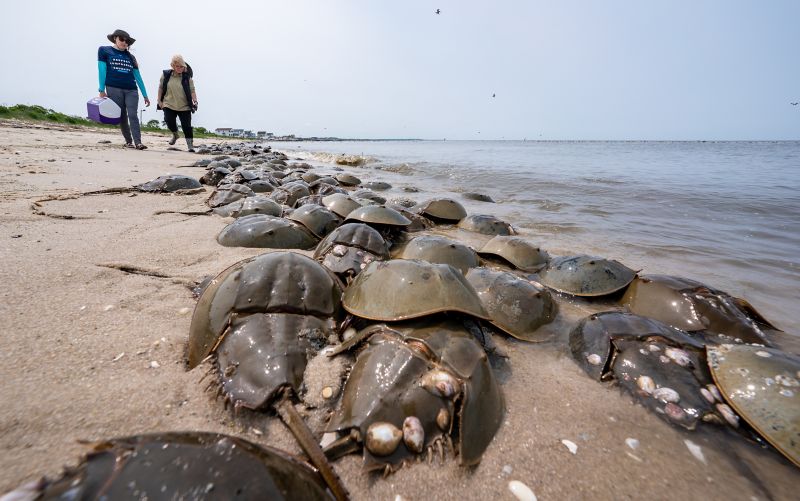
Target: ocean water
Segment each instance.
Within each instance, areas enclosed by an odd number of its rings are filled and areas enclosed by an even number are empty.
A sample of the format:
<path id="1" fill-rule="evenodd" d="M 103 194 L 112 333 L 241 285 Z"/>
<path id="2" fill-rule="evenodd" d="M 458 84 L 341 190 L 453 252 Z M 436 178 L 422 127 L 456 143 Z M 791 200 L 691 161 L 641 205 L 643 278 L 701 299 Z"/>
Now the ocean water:
<path id="1" fill-rule="evenodd" d="M 800 333 L 800 142 L 549 142 L 527 141 L 418 141 L 344 142 L 269 143 L 275 148 L 311 162 L 333 162 L 340 154 L 365 156 L 366 162 L 358 167 L 343 167 L 364 180 L 385 180 L 394 186 L 383 196 L 411 198 L 420 202 L 432 196 L 450 196 L 465 205 L 469 213 L 490 214 L 503 218 L 552 255 L 589 254 L 615 259 L 643 273 L 676 275 L 691 278 L 748 300 L 768 319 L 788 333 Z M 460 193 L 472 191 L 490 195 L 497 204 L 465 200 Z M 402 188 L 414 187 L 420 192 L 408 193 Z"/>

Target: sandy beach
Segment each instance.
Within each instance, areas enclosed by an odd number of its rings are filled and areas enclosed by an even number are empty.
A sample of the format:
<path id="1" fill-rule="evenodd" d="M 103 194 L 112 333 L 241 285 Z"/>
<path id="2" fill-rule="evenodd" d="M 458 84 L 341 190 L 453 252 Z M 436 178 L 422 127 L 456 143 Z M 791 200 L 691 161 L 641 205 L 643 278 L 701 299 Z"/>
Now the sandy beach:
<path id="1" fill-rule="evenodd" d="M 191 430 L 226 433 L 298 454 L 299 448 L 277 416 L 250 412 L 234 415 L 208 390 L 207 365 L 187 372 L 184 355 L 194 303 L 190 284 L 264 250 L 222 247 L 214 238 L 230 219 L 176 213 L 207 210 L 205 202 L 211 191 L 186 196 L 133 193 L 75 196 L 80 193 L 138 184 L 169 173 L 200 177 L 205 170 L 188 166 L 201 157 L 184 151 L 168 151 L 165 137 L 143 134 L 148 151 L 123 150 L 120 132 L 0 121 L 0 281 L 2 285 L 0 359 L 0 431 L 0 494 L 44 475 L 56 477 L 65 465 L 74 465 L 87 450 L 86 441 L 144 433 Z M 539 499 L 795 499 L 800 485 L 800 471 L 772 449 L 758 447 L 731 433 L 709 427 L 690 433 L 671 426 L 635 403 L 628 394 L 589 379 L 570 358 L 565 343 L 570 328 L 582 315 L 603 309 L 603 304 L 561 301 L 559 319 L 544 328 L 553 335 L 548 343 L 528 344 L 497 336 L 495 341 L 508 355 L 507 363 L 496 372 L 507 402 L 505 421 L 477 467 L 464 468 L 450 455 L 442 464 L 416 463 L 385 478 L 362 470 L 362 458 L 352 454 L 333 463 L 352 497 L 357 500 L 513 499 L 508 482 L 517 479 L 529 486 Z M 358 171 L 362 180 L 380 180 L 380 172 Z M 691 453 L 687 440 L 701 448 L 702 456 Z M 319 416 L 309 413 L 310 424 L 319 430 Z M 578 445 L 574 455 L 561 440 Z M 628 438 L 639 440 L 636 449 L 625 444 Z M 46 198 L 36 213 L 31 204 Z"/>

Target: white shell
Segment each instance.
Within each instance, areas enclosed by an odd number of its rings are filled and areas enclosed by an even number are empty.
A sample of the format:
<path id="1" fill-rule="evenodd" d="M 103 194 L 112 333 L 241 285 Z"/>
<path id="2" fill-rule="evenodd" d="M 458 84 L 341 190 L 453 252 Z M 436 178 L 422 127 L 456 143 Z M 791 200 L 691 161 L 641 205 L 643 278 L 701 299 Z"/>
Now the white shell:
<path id="1" fill-rule="evenodd" d="M 711 392 L 707 389 L 705 388 L 700 388 L 701 395 L 711 404 L 715 403 L 715 399 Z"/>
<path id="2" fill-rule="evenodd" d="M 528 486 L 521 482 L 516 480 L 509 481 L 508 487 L 512 494 L 517 500 L 522 501 L 537 501 L 537 498 L 533 492 Z"/>
<path id="3" fill-rule="evenodd" d="M 652 378 L 648 376 L 639 376 L 636 381 L 639 388 L 643 391 L 647 393 L 652 393 L 655 389 L 655 384 Z"/>
<path id="4" fill-rule="evenodd" d="M 593 365 L 600 365 L 602 361 L 602 358 L 597 354 L 591 354 L 586 357 L 587 362 Z"/>
<path id="5" fill-rule="evenodd" d="M 698 460 L 704 464 L 706 464 L 706 460 L 703 454 L 701 447 L 690 440 L 686 439 L 684 442 L 691 454 Z"/>
<path id="6" fill-rule="evenodd" d="M 727 404 L 723 403 L 716 404 L 716 408 L 725 419 L 732 427 L 737 428 L 739 427 L 739 417 Z"/>
<path id="7" fill-rule="evenodd" d="M 676 403 L 680 401 L 680 396 L 676 390 L 666 387 L 662 387 L 653 391 L 652 396 L 657 399 L 665 403 L 669 402 Z"/>
<path id="8" fill-rule="evenodd" d="M 451 398 L 459 392 L 460 388 L 459 383 L 453 375 L 443 370 L 432 370 L 423 376 L 420 382 L 421 386 L 432 394 L 447 398 Z"/>
<path id="9" fill-rule="evenodd" d="M 712 384 L 708 384 L 706 387 L 713 396 L 717 401 L 722 402 L 723 400 L 716 385 Z"/>
<path id="10" fill-rule="evenodd" d="M 666 356 L 673 360 L 677 364 L 683 367 L 687 366 L 692 362 L 687 352 L 683 350 L 676 348 L 667 348 L 665 351 Z"/>
<path id="11" fill-rule="evenodd" d="M 403 425 L 403 440 L 406 446 L 411 452 L 419 454 L 423 451 L 425 440 L 425 433 L 421 422 L 416 416 L 410 416 L 405 418 Z"/>
<path id="12" fill-rule="evenodd" d="M 386 422 L 375 422 L 368 427 L 365 442 L 367 450 L 377 456 L 386 456 L 392 454 L 397 448 L 404 435 L 397 427 L 390 423 Z"/>
<path id="13" fill-rule="evenodd" d="M 575 443 L 571 441 L 566 439 L 562 439 L 561 441 L 564 446 L 566 446 L 570 453 L 574 454 L 573 455 L 577 454 L 577 451 L 578 447 Z"/>

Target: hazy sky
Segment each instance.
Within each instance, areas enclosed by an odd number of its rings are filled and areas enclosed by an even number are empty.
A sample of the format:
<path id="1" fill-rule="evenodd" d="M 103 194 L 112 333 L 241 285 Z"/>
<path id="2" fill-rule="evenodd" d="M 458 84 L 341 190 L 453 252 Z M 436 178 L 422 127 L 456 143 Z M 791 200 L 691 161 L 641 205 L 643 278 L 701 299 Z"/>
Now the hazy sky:
<path id="1" fill-rule="evenodd" d="M 116 28 L 126 29 L 137 41 L 132 51 L 137 56 L 150 98 L 156 95 L 159 76 L 174 53 L 181 53 L 194 69 L 200 108 L 193 123 L 209 128 L 234 127 L 288 134 L 370 138 L 389 137 L 477 139 L 800 139 L 800 107 L 789 104 L 800 100 L 800 1 L 655 1 L 645 0 L 521 1 L 424 0 L 164 1 L 134 0 L 126 2 L 33 0 L 3 2 L 0 42 L 0 104 L 37 104 L 85 117 L 85 101 L 97 94 L 97 46 L 110 45 L 105 36 Z M 144 114 L 145 121 L 164 117 L 152 105 Z"/>

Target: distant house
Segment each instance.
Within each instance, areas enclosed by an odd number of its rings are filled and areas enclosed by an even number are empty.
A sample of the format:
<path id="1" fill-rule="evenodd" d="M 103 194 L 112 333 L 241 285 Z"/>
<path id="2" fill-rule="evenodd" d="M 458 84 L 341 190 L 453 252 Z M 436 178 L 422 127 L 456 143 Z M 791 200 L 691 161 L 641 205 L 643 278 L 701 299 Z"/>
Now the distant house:
<path id="1" fill-rule="evenodd" d="M 225 136 L 229 136 L 233 135 L 231 133 L 232 129 L 230 128 L 218 128 L 214 130 L 216 134 Z"/>
<path id="2" fill-rule="evenodd" d="M 258 131 L 256 134 L 258 138 L 262 139 L 266 137 L 266 131 Z"/>

